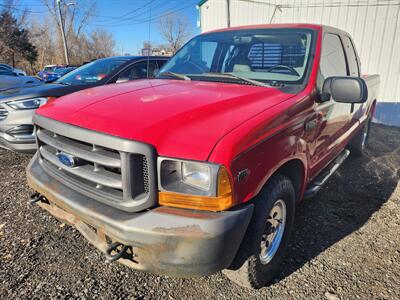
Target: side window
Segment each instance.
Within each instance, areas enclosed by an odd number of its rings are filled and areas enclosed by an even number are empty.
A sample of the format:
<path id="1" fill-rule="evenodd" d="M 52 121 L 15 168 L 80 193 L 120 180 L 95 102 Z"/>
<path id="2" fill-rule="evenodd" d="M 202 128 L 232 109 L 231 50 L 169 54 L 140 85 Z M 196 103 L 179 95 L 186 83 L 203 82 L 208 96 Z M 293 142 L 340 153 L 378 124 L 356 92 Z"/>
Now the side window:
<path id="1" fill-rule="evenodd" d="M 357 60 L 357 56 L 354 49 L 353 44 L 350 39 L 350 38 L 346 36 L 344 37 L 343 38 L 343 43 L 345 48 L 348 61 L 349 70 L 350 76 L 359 76 L 359 72 Z"/>
<path id="2" fill-rule="evenodd" d="M 191 54 L 190 52 L 191 60 L 192 64 L 194 64 L 196 69 L 201 73 L 206 72 L 210 72 L 216 50 L 218 43 L 216 42 L 202 42 L 200 47 L 197 47 L 193 48 Z"/>
<path id="3" fill-rule="evenodd" d="M 138 63 L 137 63 L 129 67 L 119 74 L 118 78 L 117 78 L 116 82 L 124 82 L 132 80 L 142 79 L 147 78 L 147 73 L 149 74 L 149 78 L 153 78 L 154 76 L 154 72 L 158 67 L 156 62 L 154 61 L 150 61 L 149 64 L 149 72 L 147 72 L 148 61 L 143 61 Z"/>
<path id="4" fill-rule="evenodd" d="M 347 76 L 347 71 L 345 55 L 343 49 L 341 41 L 338 35 L 332 34 L 326 34 L 323 39 L 322 50 L 321 54 L 320 67 L 320 73 L 323 80 L 331 76 Z"/>
<path id="5" fill-rule="evenodd" d="M 214 56 L 216 50 L 217 44 L 216 42 L 204 42 L 206 43 L 202 43 L 201 52 L 201 60 L 206 66 L 209 71 L 211 67 L 211 66 Z"/>
<path id="6" fill-rule="evenodd" d="M 159 60 L 157 61 L 158 67 L 158 69 L 161 69 L 163 65 L 168 61 L 166 60 Z"/>
<path id="7" fill-rule="evenodd" d="M 257 70 L 267 70 L 272 67 L 278 65 L 283 65 L 288 66 L 293 68 L 302 67 L 305 59 L 305 55 L 306 49 L 305 45 L 301 44 L 295 44 L 285 45 L 277 43 L 259 43 L 252 45 L 248 54 L 252 69 Z M 286 73 L 290 73 L 290 70 L 286 69 L 275 69 L 276 72 Z"/>

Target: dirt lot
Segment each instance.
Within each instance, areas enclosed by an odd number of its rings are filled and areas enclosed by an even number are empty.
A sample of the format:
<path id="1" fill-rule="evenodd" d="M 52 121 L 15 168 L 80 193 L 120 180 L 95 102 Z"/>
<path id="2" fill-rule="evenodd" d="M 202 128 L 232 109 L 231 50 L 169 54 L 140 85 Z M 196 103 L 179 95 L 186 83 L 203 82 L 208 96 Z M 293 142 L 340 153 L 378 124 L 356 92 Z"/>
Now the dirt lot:
<path id="1" fill-rule="evenodd" d="M 304 299 L 400 299 L 400 130 L 374 125 L 366 157 L 348 159 L 317 197 L 298 206 L 294 235 L 280 277 L 270 286 L 257 291 L 243 289 L 230 282 L 220 274 L 195 280 L 173 279 L 134 271 L 117 264 L 106 264 L 102 255 L 85 241 L 76 230 L 60 223 L 37 207 L 30 207 L 25 203 L 30 190 L 26 187 L 24 170 L 31 156 L 14 154 L 0 149 L 0 299 L 82 298 L 165 299 L 209 298 Z"/>

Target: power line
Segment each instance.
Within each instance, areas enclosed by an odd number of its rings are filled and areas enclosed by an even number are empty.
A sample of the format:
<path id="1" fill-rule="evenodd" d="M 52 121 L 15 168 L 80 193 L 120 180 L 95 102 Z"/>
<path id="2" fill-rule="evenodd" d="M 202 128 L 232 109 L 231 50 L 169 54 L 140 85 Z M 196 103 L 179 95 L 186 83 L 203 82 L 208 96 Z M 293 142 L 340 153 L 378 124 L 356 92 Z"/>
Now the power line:
<path id="1" fill-rule="evenodd" d="M 117 19 L 121 21 L 122 20 L 129 20 L 129 18 L 125 18 L 128 16 L 134 13 L 139 11 L 144 8 L 152 4 L 155 0 L 150 0 L 145 4 L 135 9 L 120 16 L 112 16 L 100 15 L 94 14 L 95 17 L 105 18 L 112 19 Z M 105 20 L 104 22 L 107 21 L 109 20 Z M 101 20 L 100 21 L 101 23 Z"/>
<path id="2" fill-rule="evenodd" d="M 184 6 L 174 10 L 169 11 L 165 11 L 155 16 L 150 19 L 140 18 L 142 19 L 131 19 L 131 22 L 120 24 L 122 23 L 111 24 L 107 25 L 99 24 L 93 24 L 93 26 L 102 27 L 115 27 L 128 26 L 142 24 L 144 23 L 153 21 L 162 17 L 170 15 L 176 12 L 181 11 L 185 9 L 198 3 L 198 1 L 197 0 L 194 2 L 192 2 Z"/>

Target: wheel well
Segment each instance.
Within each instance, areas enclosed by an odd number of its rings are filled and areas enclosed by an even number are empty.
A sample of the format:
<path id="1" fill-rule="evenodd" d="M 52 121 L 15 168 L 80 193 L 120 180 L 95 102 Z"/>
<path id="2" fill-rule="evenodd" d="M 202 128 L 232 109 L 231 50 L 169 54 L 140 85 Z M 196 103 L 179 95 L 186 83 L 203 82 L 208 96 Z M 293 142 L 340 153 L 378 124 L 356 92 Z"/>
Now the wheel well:
<path id="1" fill-rule="evenodd" d="M 372 103 L 370 108 L 370 112 L 369 112 L 373 118 L 374 112 L 375 114 L 376 104 L 377 100 L 375 98 Z"/>
<path id="2" fill-rule="evenodd" d="M 278 169 L 274 174 L 280 174 L 285 176 L 289 178 L 293 185 L 295 190 L 296 196 L 296 200 L 298 201 L 300 197 L 301 190 L 304 179 L 305 172 L 304 166 L 301 160 L 297 159 L 295 159 L 287 162 Z"/>

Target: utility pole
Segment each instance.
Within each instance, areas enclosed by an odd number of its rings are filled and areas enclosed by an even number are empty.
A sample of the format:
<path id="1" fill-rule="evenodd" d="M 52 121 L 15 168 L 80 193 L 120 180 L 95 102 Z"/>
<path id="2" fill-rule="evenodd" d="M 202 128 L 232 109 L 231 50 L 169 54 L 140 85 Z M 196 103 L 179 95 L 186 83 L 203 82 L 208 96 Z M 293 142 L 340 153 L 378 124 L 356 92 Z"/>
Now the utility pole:
<path id="1" fill-rule="evenodd" d="M 229 28 L 231 25 L 230 10 L 230 0 L 226 0 L 226 6 L 227 22 L 227 27 Z"/>
<path id="2" fill-rule="evenodd" d="M 60 23 L 61 34 L 62 36 L 64 49 L 65 59 L 66 64 L 69 65 L 69 60 L 67 44 L 66 38 L 64 30 L 64 24 L 62 16 L 61 7 L 61 0 L 57 0 L 57 4 L 58 8 Z"/>

